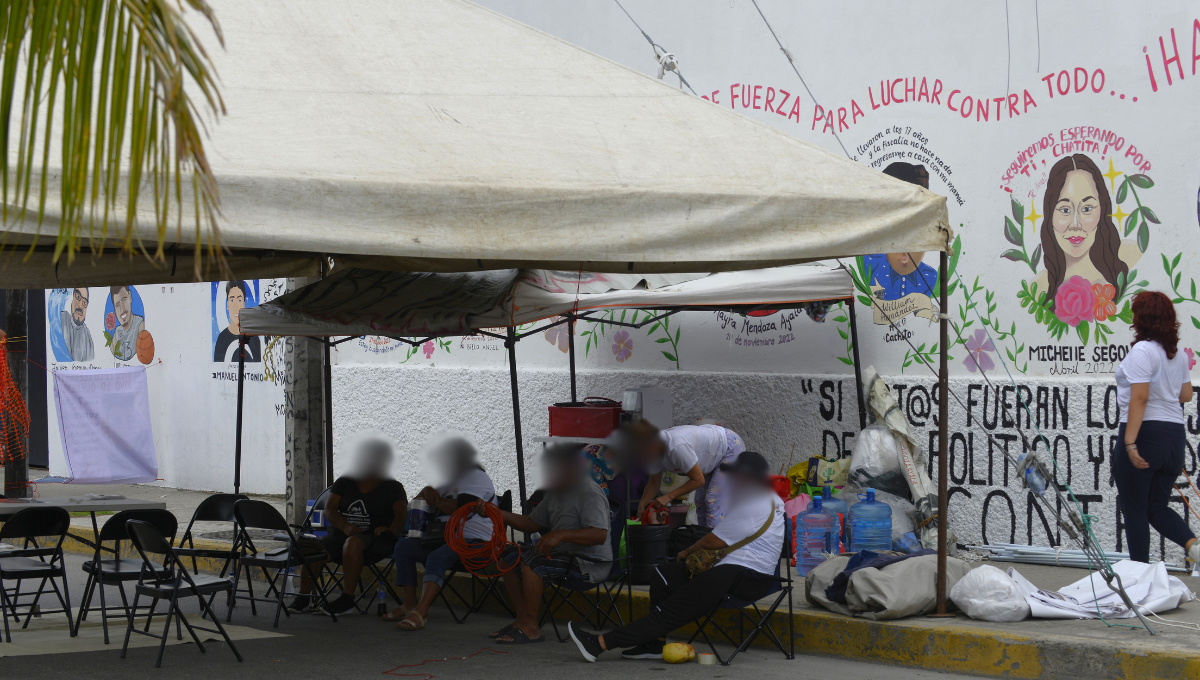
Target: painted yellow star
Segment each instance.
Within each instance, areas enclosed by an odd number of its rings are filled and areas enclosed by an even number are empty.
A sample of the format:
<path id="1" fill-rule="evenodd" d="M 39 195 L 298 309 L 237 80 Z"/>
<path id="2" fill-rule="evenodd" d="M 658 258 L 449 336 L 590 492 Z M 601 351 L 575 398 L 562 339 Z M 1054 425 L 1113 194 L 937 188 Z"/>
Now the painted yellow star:
<path id="1" fill-rule="evenodd" d="M 1031 227 L 1036 230 L 1037 224 L 1037 220 L 1043 217 L 1043 215 L 1036 213 L 1036 207 L 1031 201 L 1030 209 L 1030 213 L 1024 219 L 1031 221 Z"/>
<path id="2" fill-rule="evenodd" d="M 1124 218 L 1128 216 L 1128 213 L 1124 213 L 1118 204 L 1116 212 L 1115 212 L 1109 216 L 1115 219 L 1115 224 L 1119 226 L 1123 223 Z"/>
<path id="3" fill-rule="evenodd" d="M 1102 175 L 1110 180 L 1111 190 L 1115 191 L 1115 179 L 1124 173 L 1115 170 L 1112 158 L 1110 156 L 1109 161 L 1110 168 L 1108 172 Z"/>

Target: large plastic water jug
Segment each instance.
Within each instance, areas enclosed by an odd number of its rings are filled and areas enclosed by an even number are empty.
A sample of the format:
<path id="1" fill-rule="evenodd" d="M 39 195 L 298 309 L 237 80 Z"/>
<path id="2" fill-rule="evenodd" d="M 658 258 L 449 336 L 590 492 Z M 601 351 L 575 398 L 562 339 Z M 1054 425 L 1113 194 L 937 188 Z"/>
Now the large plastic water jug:
<path id="1" fill-rule="evenodd" d="M 890 550 L 892 546 L 891 521 L 891 507 L 885 503 L 875 499 L 875 490 L 870 488 L 866 490 L 865 500 L 861 500 L 852 507 L 849 512 L 850 551 L 857 552 L 864 549 L 871 550 Z"/>
<path id="2" fill-rule="evenodd" d="M 836 514 L 822 507 L 822 497 L 818 496 L 813 498 L 809 508 L 796 516 L 797 529 L 796 550 L 797 571 L 803 576 L 825 561 L 823 553 L 836 552 L 838 539 L 838 519 Z"/>
<path id="3" fill-rule="evenodd" d="M 822 507 L 839 515 L 839 534 L 843 547 L 848 549 L 849 545 L 848 534 L 846 531 L 846 523 L 848 519 L 849 507 L 847 503 L 843 500 L 832 496 L 831 487 L 827 485 L 823 487 L 822 498 Z"/>

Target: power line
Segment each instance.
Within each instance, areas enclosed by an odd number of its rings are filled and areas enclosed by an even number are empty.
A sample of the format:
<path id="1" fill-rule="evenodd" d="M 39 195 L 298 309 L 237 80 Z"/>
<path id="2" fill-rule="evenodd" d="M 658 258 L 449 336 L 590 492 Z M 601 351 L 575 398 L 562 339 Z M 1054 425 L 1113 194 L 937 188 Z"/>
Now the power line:
<path id="1" fill-rule="evenodd" d="M 664 72 L 668 70 L 673 71 L 680 81 L 694 95 L 698 95 L 682 74 L 674 55 L 653 40 L 624 7 L 619 0 L 613 0 L 636 27 L 654 50 L 656 59 L 660 67 L 659 79 L 663 77 Z"/>

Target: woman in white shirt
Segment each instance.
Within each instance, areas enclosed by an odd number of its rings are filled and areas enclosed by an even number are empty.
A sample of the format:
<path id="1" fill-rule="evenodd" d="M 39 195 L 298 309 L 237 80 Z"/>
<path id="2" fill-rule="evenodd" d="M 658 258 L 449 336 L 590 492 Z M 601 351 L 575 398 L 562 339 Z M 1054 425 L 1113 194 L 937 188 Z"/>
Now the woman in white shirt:
<path id="1" fill-rule="evenodd" d="M 1184 547 L 1191 562 L 1200 561 L 1200 544 L 1183 519 L 1167 505 L 1175 490 L 1174 483 L 1183 470 L 1186 432 L 1182 404 L 1192 401 L 1193 393 L 1186 356 L 1179 349 L 1178 321 L 1171 300 L 1164 293 L 1147 291 L 1137 294 L 1132 302 L 1134 342 L 1129 353 L 1119 365 L 1115 375 L 1120 413 L 1119 444 L 1112 457 L 1112 472 L 1118 493 L 1131 560 L 1149 562 L 1150 525 L 1166 538 Z"/>
<path id="2" fill-rule="evenodd" d="M 723 475 L 719 469 L 720 464 L 734 461 L 746 448 L 738 433 L 715 424 L 675 426 L 661 431 L 644 420 L 624 428 L 626 434 L 632 441 L 637 457 L 650 475 L 638 508 L 639 518 L 647 506 L 656 501 L 665 506 L 674 499 L 683 497 L 697 489 L 702 489 L 695 496 L 698 522 L 703 526 L 714 527 L 723 515 L 722 503 Z M 688 476 L 688 481 L 673 490 L 660 493 L 664 470 Z"/>

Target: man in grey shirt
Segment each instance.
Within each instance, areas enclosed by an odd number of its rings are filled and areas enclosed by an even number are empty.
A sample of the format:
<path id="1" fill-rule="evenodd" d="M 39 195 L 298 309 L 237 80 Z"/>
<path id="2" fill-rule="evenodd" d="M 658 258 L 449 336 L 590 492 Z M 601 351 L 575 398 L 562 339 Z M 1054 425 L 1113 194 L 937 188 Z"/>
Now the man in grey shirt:
<path id="1" fill-rule="evenodd" d="M 69 299 L 70 305 L 70 310 L 63 310 L 60 314 L 62 334 L 69 354 L 72 361 L 91 361 L 94 357 L 94 350 L 93 341 L 85 322 L 89 301 L 89 290 L 85 288 L 74 288 Z"/>
<path id="2" fill-rule="evenodd" d="M 613 558 L 608 536 L 610 524 L 609 503 L 603 492 L 585 471 L 585 461 L 577 445 L 565 444 L 547 448 L 542 456 L 546 492 L 543 501 L 527 516 L 501 511 L 505 524 L 527 534 L 541 533 L 541 538 L 533 548 L 510 545 L 501 556 L 500 569 L 520 564 L 503 575 L 504 582 L 517 612 L 517 621 L 501 630 L 494 636 L 499 643 L 518 644 L 543 641 L 537 620 L 545 582 L 569 579 L 579 582 L 597 583 L 607 578 L 611 570 Z"/>

